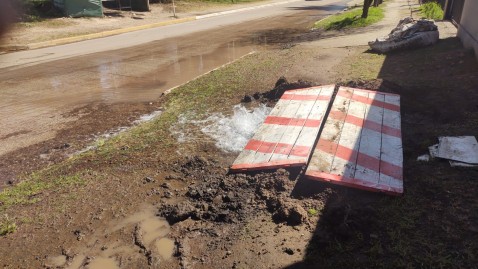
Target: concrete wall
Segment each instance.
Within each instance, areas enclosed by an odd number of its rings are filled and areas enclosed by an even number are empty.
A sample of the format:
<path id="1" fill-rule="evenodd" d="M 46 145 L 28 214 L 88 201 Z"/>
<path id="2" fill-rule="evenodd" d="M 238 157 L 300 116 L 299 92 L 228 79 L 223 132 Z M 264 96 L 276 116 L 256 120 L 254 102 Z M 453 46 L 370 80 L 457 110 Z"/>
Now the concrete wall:
<path id="1" fill-rule="evenodd" d="M 462 16 L 460 22 L 458 29 L 458 36 L 463 43 L 466 48 L 474 48 L 475 54 L 478 60 L 478 0 L 465 0 Z"/>

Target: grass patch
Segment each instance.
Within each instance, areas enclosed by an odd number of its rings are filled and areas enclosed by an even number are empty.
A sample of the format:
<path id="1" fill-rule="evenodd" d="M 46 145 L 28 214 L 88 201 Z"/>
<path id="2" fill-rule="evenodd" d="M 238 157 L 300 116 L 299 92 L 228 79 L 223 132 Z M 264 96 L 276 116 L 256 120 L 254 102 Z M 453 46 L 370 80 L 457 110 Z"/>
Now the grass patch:
<path id="1" fill-rule="evenodd" d="M 7 235 L 5 234 L 13 233 L 15 232 L 17 228 L 16 224 L 12 219 L 7 216 L 9 215 L 4 215 L 4 217 L 0 222 L 0 236 Z"/>
<path id="2" fill-rule="evenodd" d="M 311 216 L 315 216 L 319 214 L 317 213 L 319 213 L 317 209 L 313 208 L 311 208 L 307 210 L 307 213 Z"/>
<path id="3" fill-rule="evenodd" d="M 40 201 L 39 194 L 48 189 L 59 188 L 75 185 L 82 185 L 86 182 L 81 178 L 79 174 L 60 176 L 54 176 L 49 174 L 50 171 L 41 171 L 43 172 L 34 173 L 27 179 L 12 187 L 4 189 L 0 194 L 0 203 L 3 209 L 10 206 L 21 204 L 30 204 Z"/>
<path id="4" fill-rule="evenodd" d="M 439 4 L 435 2 L 429 2 L 420 6 L 420 12 L 423 17 L 429 19 L 438 20 L 442 20 L 444 16 L 444 12 Z"/>
<path id="5" fill-rule="evenodd" d="M 362 9 L 358 8 L 328 17 L 326 19 L 319 21 L 315 23 L 313 28 L 317 29 L 332 30 L 339 30 L 343 29 L 350 28 L 364 27 L 370 25 L 379 21 L 384 18 L 384 11 L 382 7 L 370 7 L 369 14 L 367 18 L 361 18 Z"/>

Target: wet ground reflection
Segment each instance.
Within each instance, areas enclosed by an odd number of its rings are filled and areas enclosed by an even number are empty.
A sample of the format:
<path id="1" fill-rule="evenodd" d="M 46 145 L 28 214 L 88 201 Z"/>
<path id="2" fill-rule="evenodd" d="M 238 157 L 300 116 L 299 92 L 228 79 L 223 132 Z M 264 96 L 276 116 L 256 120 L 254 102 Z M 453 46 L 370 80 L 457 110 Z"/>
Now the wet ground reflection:
<path id="1" fill-rule="evenodd" d="M 17 70 L 0 73 L 0 122 L 2 127 L 0 131 L 0 137 L 6 139 L 1 143 L 6 145 L 0 148 L 1 155 L 20 147 L 24 147 L 54 136 L 53 132 L 74 119 L 63 116 L 74 108 L 94 103 L 146 102 L 156 100 L 164 91 L 185 83 L 220 66 L 235 60 L 255 50 L 257 46 L 247 45 L 232 41 L 216 47 L 205 44 L 192 49 L 172 41 L 167 42 L 152 42 L 147 51 L 141 50 L 145 47 L 133 48 L 123 54 L 119 51 L 91 55 L 48 63 Z M 21 135 L 20 131 L 24 130 L 26 125 L 31 132 Z"/>

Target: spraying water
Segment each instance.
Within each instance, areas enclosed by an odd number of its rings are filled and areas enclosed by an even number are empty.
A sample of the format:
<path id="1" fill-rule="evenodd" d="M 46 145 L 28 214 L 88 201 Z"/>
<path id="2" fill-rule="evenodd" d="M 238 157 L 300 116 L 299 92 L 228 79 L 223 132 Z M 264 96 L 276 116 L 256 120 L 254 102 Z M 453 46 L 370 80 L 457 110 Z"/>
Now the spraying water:
<path id="1" fill-rule="evenodd" d="M 272 109 L 262 104 L 260 106 L 250 111 L 242 105 L 237 105 L 233 107 L 233 115 L 227 117 L 219 113 L 214 114 L 205 120 L 210 123 L 203 127 L 201 131 L 211 137 L 216 141 L 215 145 L 222 150 L 226 152 L 239 152 L 244 148 L 249 139 L 253 136 L 257 129 Z"/>

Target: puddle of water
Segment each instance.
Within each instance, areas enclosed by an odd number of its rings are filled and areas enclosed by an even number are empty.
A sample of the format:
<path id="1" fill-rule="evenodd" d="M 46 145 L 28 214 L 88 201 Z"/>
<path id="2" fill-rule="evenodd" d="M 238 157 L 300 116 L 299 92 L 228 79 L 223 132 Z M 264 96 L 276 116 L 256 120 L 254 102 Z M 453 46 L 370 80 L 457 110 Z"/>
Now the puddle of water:
<path id="1" fill-rule="evenodd" d="M 50 257 L 49 257 L 46 262 L 47 265 L 51 267 L 61 267 L 65 265 L 67 261 L 67 257 L 63 255 L 58 256 Z"/>
<path id="2" fill-rule="evenodd" d="M 140 226 L 142 231 L 143 239 L 145 245 L 149 246 L 152 242 L 158 238 L 166 236 L 170 231 L 170 228 L 168 222 L 164 220 L 159 219 L 155 215 L 155 218 L 152 218 L 144 220 L 140 222 Z"/>
<path id="3" fill-rule="evenodd" d="M 87 268 L 90 269 L 120 269 L 115 260 L 111 258 L 96 257 L 95 259 L 88 264 Z"/>
<path id="4" fill-rule="evenodd" d="M 174 241 L 165 237 L 170 231 L 170 227 L 167 221 L 156 216 L 156 209 L 153 207 L 146 207 L 146 208 L 127 218 L 114 227 L 111 232 L 113 232 L 125 227 L 139 224 L 144 245 L 149 249 L 154 250 L 163 258 L 166 259 L 172 256 L 174 251 Z"/>
<path id="5" fill-rule="evenodd" d="M 84 261 L 86 257 L 85 255 L 78 255 L 74 257 L 71 264 L 66 268 L 69 269 L 80 269 L 80 268 L 83 264 Z"/>
<path id="6" fill-rule="evenodd" d="M 155 111 L 149 114 L 142 115 L 139 119 L 134 121 L 133 123 L 135 124 L 139 124 L 145 122 L 150 121 L 156 117 L 160 115 L 161 115 L 162 111 L 158 110 L 159 111 Z"/>
<path id="7" fill-rule="evenodd" d="M 173 256 L 174 249 L 174 245 L 175 245 L 173 240 L 166 238 L 160 238 L 162 239 L 158 239 L 155 243 L 156 249 L 158 253 L 162 258 L 166 260 Z"/>

